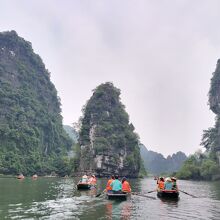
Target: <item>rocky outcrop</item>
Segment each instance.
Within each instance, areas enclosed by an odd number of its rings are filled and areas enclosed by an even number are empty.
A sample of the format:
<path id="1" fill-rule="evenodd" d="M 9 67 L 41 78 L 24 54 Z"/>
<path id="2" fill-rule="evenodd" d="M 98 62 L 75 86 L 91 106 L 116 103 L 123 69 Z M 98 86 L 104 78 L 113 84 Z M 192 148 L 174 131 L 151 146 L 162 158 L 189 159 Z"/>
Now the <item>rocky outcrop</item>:
<path id="1" fill-rule="evenodd" d="M 120 90 L 114 87 L 112 83 L 105 83 L 97 87 L 94 92 L 83 111 L 83 115 L 81 128 L 79 136 L 79 142 L 81 147 L 80 158 L 80 163 L 77 174 L 81 175 L 83 173 L 94 173 L 99 176 L 108 176 L 112 174 L 117 174 L 121 176 L 133 177 L 137 177 L 140 169 L 140 152 L 138 144 L 138 138 L 134 131 L 133 125 L 129 123 L 129 118 L 124 106 L 120 101 Z"/>
<path id="2" fill-rule="evenodd" d="M 65 155 L 70 148 L 72 143 L 63 129 L 60 102 L 55 87 L 50 80 L 50 75 L 41 59 L 39 55 L 35 54 L 30 43 L 19 37 L 15 31 L 0 33 L 0 141 L 0 173 L 9 174 L 16 174 L 20 172 L 27 174 L 31 174 L 35 173 L 42 174 L 47 174 L 53 172 L 60 173 L 60 168 L 59 164 L 63 162 L 61 158 Z"/>
<path id="3" fill-rule="evenodd" d="M 219 115 L 220 113 L 220 60 L 218 60 L 217 63 L 216 69 L 211 80 L 211 85 L 209 93 L 209 104 L 210 108 L 214 113 Z"/>

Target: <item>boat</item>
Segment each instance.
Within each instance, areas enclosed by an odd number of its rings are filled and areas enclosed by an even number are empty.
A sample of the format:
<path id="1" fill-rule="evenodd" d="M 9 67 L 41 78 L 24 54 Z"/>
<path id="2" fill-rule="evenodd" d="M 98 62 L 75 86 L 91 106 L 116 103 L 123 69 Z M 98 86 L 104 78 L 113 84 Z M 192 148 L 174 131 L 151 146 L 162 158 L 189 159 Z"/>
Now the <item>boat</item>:
<path id="1" fill-rule="evenodd" d="M 24 179 L 25 178 L 23 174 L 21 174 L 17 176 L 17 179 Z"/>
<path id="2" fill-rule="evenodd" d="M 78 190 L 81 190 L 79 189 L 84 190 L 88 190 L 93 186 L 88 183 L 86 183 L 78 182 L 77 187 Z"/>
<path id="3" fill-rule="evenodd" d="M 117 193 L 107 192 L 106 194 L 108 199 L 111 200 L 126 200 L 127 198 L 130 194 L 128 193 Z"/>
<path id="4" fill-rule="evenodd" d="M 157 189 L 157 196 L 161 198 L 165 198 L 176 199 L 179 197 L 179 191 L 177 190 L 165 190 Z"/>
<path id="5" fill-rule="evenodd" d="M 38 178 L 37 174 L 34 174 L 32 177 L 32 179 L 37 179 Z"/>

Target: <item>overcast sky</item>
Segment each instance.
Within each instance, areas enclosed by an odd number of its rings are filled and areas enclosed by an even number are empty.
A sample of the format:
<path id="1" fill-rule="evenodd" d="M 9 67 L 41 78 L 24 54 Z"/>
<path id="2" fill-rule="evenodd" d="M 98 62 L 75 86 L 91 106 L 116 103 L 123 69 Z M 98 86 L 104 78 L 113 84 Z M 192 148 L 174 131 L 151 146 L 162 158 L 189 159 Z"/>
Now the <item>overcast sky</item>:
<path id="1" fill-rule="evenodd" d="M 61 1 L 55 0 L 40 0 L 36 1 L 24 0 L 0 0 L 0 31 L 15 30 L 22 37 L 31 42 L 35 52 L 40 55 L 51 74 L 51 79 L 58 91 L 62 105 L 62 112 L 64 124 L 71 124 L 78 121 L 82 107 L 92 95 L 92 90 L 100 84 L 110 80 L 115 86 L 121 89 L 121 100 L 125 105 L 131 121 L 134 125 L 142 143 L 149 149 L 162 153 L 166 156 L 180 150 L 187 154 L 194 153 L 199 147 L 203 130 L 214 125 L 214 115 L 209 109 L 207 96 L 210 85 L 210 79 L 215 69 L 217 60 L 220 56 L 220 15 L 219 11 L 220 1 L 204 0 L 143 0 L 107 0 L 65 0 Z"/>

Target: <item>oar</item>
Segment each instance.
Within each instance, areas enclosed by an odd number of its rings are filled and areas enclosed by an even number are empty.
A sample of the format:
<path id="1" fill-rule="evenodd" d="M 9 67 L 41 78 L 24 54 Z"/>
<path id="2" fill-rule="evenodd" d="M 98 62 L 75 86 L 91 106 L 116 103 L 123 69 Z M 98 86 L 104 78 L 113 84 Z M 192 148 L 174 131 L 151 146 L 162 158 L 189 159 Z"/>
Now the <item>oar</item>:
<path id="1" fill-rule="evenodd" d="M 146 192 L 147 193 L 157 192 L 156 191 L 158 190 L 154 190 Z"/>
<path id="2" fill-rule="evenodd" d="M 197 196 L 193 195 L 182 190 L 178 190 L 183 193 L 191 196 L 195 198 L 199 198 Z"/>
<path id="3" fill-rule="evenodd" d="M 98 197 L 102 195 L 106 190 L 107 189 L 104 190 L 100 193 L 95 196 Z"/>
<path id="4" fill-rule="evenodd" d="M 135 195 L 148 198 L 152 199 L 156 199 L 156 198 L 142 194 L 136 193 L 137 192 L 133 192 L 130 194 Z"/>

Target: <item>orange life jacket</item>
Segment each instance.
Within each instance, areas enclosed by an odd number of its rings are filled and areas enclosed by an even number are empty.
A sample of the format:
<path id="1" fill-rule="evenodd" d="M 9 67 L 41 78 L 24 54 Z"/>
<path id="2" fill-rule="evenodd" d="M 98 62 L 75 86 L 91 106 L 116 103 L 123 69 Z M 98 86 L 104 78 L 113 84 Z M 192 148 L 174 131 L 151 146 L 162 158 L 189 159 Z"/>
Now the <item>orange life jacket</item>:
<path id="1" fill-rule="evenodd" d="M 158 181 L 158 188 L 163 189 L 164 189 L 164 182 L 162 181 Z"/>
<path id="2" fill-rule="evenodd" d="M 127 192 L 131 192 L 131 188 L 129 183 L 126 181 L 125 180 L 122 184 L 122 191 Z"/>
<path id="3" fill-rule="evenodd" d="M 109 179 L 111 180 L 108 180 L 106 187 L 107 192 L 108 190 L 112 190 L 112 187 L 110 185 L 113 181 L 113 179 Z"/>

